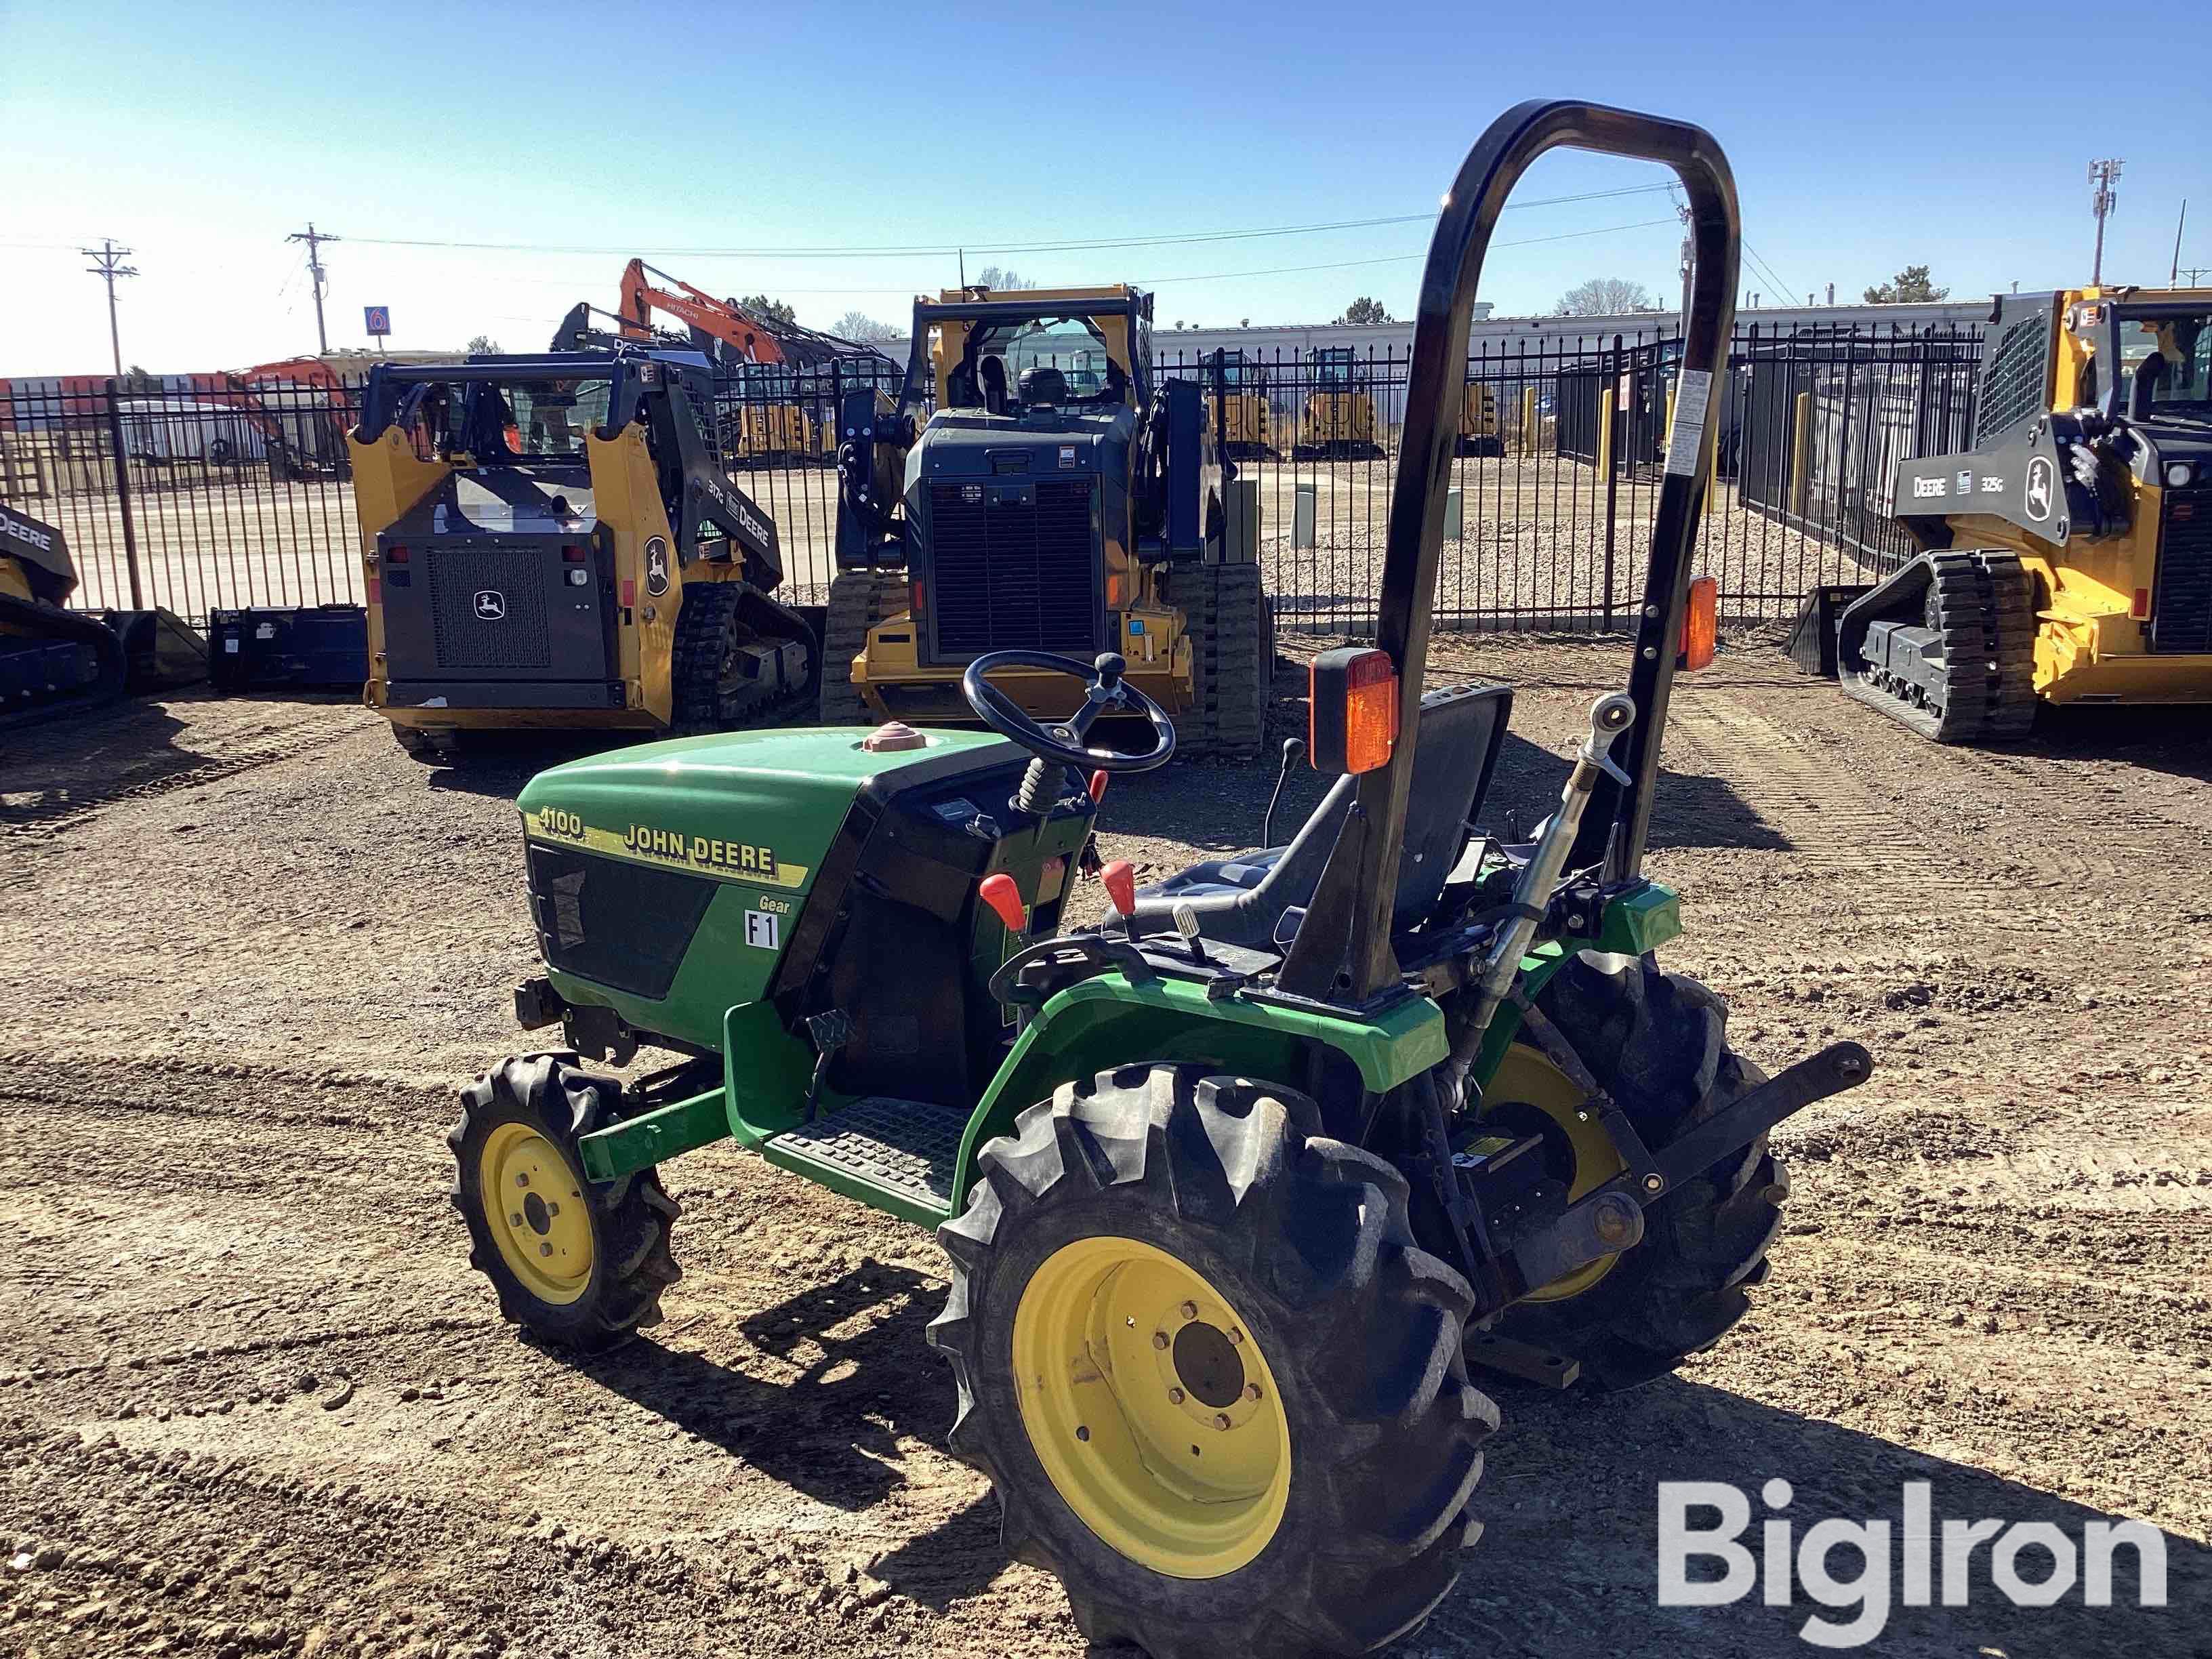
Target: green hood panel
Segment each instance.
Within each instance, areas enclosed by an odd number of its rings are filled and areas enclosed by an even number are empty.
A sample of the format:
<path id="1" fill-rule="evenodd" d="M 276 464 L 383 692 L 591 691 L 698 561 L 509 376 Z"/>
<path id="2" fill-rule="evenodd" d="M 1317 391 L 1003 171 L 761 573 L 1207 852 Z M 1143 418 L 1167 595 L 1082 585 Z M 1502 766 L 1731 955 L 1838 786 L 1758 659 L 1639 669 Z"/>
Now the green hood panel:
<path id="1" fill-rule="evenodd" d="M 537 775 L 517 799 L 527 842 L 707 881 L 714 887 L 672 981 L 658 997 L 581 977 L 548 960 L 554 988 L 572 1002 L 613 1006 L 631 1025 L 712 1048 L 720 1044 L 726 1010 L 764 995 L 817 874 L 862 790 L 878 779 L 887 793 L 910 769 L 1020 758 L 1021 751 L 989 732 L 930 731 L 922 748 L 876 754 L 860 749 L 866 728 L 834 727 L 733 732 L 650 743 L 568 762 Z M 561 927 L 561 894 L 539 895 L 540 929 Z"/>

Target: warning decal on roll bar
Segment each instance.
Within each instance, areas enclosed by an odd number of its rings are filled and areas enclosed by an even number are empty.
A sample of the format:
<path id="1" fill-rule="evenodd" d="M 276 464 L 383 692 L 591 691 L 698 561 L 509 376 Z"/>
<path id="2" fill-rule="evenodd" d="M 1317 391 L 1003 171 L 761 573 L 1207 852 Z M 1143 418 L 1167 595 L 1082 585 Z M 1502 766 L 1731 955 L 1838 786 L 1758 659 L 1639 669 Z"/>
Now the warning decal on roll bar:
<path id="1" fill-rule="evenodd" d="M 1707 416 L 1711 379 L 1710 372 L 1685 369 L 1680 372 L 1676 391 L 1673 423 L 1664 471 L 1685 477 L 1695 475 Z"/>

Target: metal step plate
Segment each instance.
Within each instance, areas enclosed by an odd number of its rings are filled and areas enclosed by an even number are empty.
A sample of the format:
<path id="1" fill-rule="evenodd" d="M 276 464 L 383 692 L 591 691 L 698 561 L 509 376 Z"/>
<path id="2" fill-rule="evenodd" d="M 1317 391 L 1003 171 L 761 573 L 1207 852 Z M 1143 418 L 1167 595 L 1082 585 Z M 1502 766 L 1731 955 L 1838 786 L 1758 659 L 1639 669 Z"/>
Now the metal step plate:
<path id="1" fill-rule="evenodd" d="M 969 1116 L 965 1111 L 941 1105 L 880 1096 L 862 1097 L 806 1125 L 776 1134 L 762 1149 L 769 1160 L 803 1173 L 839 1176 L 937 1214 L 950 1214 L 957 1153 Z"/>

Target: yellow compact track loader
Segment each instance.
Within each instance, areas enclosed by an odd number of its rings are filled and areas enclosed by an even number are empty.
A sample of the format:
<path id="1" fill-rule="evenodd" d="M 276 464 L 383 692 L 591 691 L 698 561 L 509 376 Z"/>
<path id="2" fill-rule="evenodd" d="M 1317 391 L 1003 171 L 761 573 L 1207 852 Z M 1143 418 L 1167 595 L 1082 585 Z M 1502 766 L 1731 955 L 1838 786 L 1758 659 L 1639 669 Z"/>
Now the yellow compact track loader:
<path id="1" fill-rule="evenodd" d="M 822 719 L 836 725 L 887 719 L 967 724 L 975 719 L 963 676 L 986 653 L 1120 654 L 1129 682 L 1177 721 L 1183 754 L 1248 757 L 1261 749 L 1273 655 L 1273 619 L 1255 562 L 1231 562 L 1221 489 L 1224 465 L 1199 381 L 1156 380 L 1151 346 L 1151 295 L 1131 287 L 997 291 L 969 288 L 915 302 L 908 376 L 899 399 L 866 387 L 844 397 L 840 420 L 837 564 L 825 623 Z M 1052 672 L 1008 662 L 991 675 L 991 685 L 1027 713 L 1058 711 L 1062 695 Z"/>
<path id="2" fill-rule="evenodd" d="M 1925 551 L 1846 606 L 1836 623 L 1835 660 L 1844 690 L 1936 741 L 1962 744 L 2025 734 L 2041 703 L 2212 703 L 2212 291 L 2105 287 L 1998 297 L 1982 364 L 1971 452 L 1899 462 L 1893 514 Z M 1799 635 L 1818 627 L 1816 605 L 1800 619 Z M 1793 645 L 1792 655 L 1809 667 L 1811 652 Z"/>
<path id="3" fill-rule="evenodd" d="M 126 660 L 121 638 L 95 616 L 62 608 L 77 586 L 78 577 L 61 531 L 13 507 L 0 505 L 0 726 L 15 724 L 71 707 L 89 707 L 118 696 L 125 690 Z"/>
<path id="4" fill-rule="evenodd" d="M 1312 386 L 1302 410 L 1293 457 L 1298 459 L 1376 459 L 1384 456 L 1367 367 L 1351 347 L 1316 348 L 1311 354 Z"/>
<path id="5" fill-rule="evenodd" d="M 454 758 L 467 733 L 500 728 L 600 729 L 654 736 L 733 729 L 810 705 L 817 686 L 819 619 L 773 598 L 783 578 L 774 521 L 714 463 L 702 428 L 714 408 L 711 368 L 696 352 L 626 346 L 531 357 L 483 356 L 461 364 L 373 367 L 360 427 L 349 438 L 368 592 L 370 670 L 365 700 L 391 720 L 400 745 L 425 762 Z"/>
<path id="6" fill-rule="evenodd" d="M 1209 420 L 1218 412 L 1224 453 L 1231 459 L 1278 459 L 1279 453 L 1273 441 L 1267 366 L 1234 349 L 1216 353 L 1216 380 L 1206 405 Z"/>

